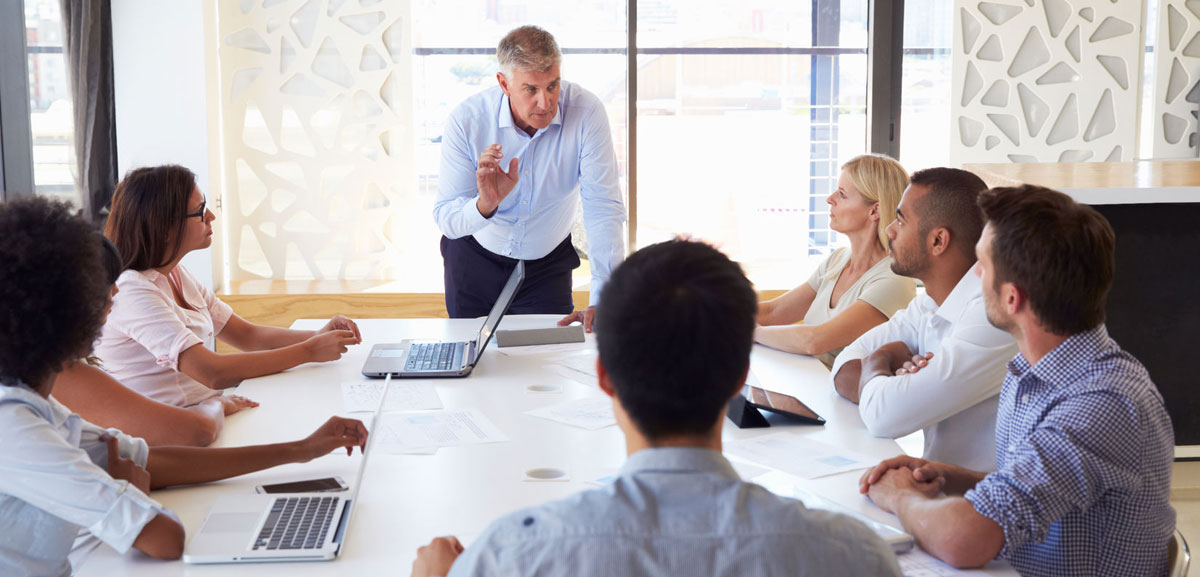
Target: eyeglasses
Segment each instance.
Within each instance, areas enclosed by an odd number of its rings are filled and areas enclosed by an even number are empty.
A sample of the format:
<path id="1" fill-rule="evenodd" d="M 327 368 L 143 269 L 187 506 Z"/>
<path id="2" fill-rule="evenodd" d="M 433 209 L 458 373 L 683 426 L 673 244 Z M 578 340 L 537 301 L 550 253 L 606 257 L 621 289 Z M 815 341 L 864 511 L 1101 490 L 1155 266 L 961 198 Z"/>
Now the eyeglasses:
<path id="1" fill-rule="evenodd" d="M 206 210 L 206 200 L 203 200 L 197 212 L 191 213 L 185 215 L 185 219 L 190 218 L 198 218 L 203 221 L 205 216 Z"/>

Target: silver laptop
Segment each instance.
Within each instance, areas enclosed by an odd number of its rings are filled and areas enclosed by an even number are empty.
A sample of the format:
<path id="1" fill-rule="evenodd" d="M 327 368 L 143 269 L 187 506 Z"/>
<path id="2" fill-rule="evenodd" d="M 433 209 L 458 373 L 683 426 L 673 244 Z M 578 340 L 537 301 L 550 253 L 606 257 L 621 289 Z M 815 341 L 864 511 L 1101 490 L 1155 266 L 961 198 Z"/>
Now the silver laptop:
<path id="1" fill-rule="evenodd" d="M 321 561 L 336 559 L 342 550 L 352 513 L 362 485 L 366 466 L 376 437 L 376 429 L 391 380 L 390 375 L 385 383 L 369 429 L 368 443 L 361 460 L 353 489 L 349 496 L 325 492 L 311 493 L 236 495 L 219 497 L 211 508 L 202 527 L 188 542 L 183 555 L 183 562 L 192 564 Z"/>
<path id="2" fill-rule="evenodd" d="M 524 279 L 525 267 L 523 260 L 518 262 L 483 325 L 476 339 L 464 342 L 452 342 L 421 340 L 407 340 L 394 344 L 378 344 L 373 347 L 362 369 L 362 375 L 373 378 L 381 378 L 386 375 L 421 378 L 440 377 L 464 377 L 470 374 L 489 342 L 495 329 L 510 306 Z"/>

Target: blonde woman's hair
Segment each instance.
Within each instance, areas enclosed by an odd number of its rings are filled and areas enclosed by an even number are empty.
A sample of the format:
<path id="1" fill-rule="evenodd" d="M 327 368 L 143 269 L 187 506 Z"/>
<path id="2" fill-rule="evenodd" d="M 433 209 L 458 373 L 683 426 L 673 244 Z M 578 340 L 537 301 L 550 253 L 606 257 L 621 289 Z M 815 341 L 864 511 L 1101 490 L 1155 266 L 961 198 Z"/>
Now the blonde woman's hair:
<path id="1" fill-rule="evenodd" d="M 865 154 L 853 158 L 845 163 L 841 168 L 849 177 L 852 183 L 867 200 L 878 203 L 879 219 L 877 233 L 879 241 L 886 252 L 888 246 L 886 229 L 896 217 L 896 209 L 909 182 L 908 172 L 895 160 L 883 154 Z"/>

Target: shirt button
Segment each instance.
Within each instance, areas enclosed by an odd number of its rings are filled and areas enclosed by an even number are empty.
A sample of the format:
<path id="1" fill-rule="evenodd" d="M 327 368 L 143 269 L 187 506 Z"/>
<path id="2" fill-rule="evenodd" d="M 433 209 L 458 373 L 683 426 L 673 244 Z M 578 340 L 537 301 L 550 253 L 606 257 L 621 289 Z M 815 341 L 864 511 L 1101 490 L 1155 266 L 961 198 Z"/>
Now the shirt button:
<path id="1" fill-rule="evenodd" d="M 1028 394 L 1024 394 L 1021 398 L 1021 403 L 1026 405 L 1029 401 L 1029 396 Z"/>

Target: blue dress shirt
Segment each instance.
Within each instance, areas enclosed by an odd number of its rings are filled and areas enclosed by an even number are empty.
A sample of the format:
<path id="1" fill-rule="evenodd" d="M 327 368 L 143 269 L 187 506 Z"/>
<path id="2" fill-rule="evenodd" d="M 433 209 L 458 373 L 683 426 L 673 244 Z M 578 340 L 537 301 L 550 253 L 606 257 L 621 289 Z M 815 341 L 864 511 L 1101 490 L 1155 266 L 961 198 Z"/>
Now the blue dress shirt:
<path id="1" fill-rule="evenodd" d="M 640 450 L 629 458 L 613 485 L 510 514 L 496 521 L 457 559 L 447 576 L 659 576 L 826 576 L 845 575 L 900 576 L 900 570 L 890 548 L 865 525 L 845 515 L 807 508 L 798 501 L 780 497 L 755 484 L 743 482 L 720 452 L 696 448 L 660 448 Z"/>
<path id="2" fill-rule="evenodd" d="M 561 83 L 558 110 L 550 125 L 530 136 L 514 123 L 506 94 L 497 86 L 476 94 L 456 107 L 444 124 L 439 185 L 433 215 L 443 235 L 453 240 L 470 234 L 485 248 L 496 254 L 522 260 L 535 260 L 546 256 L 571 233 L 581 199 L 591 270 L 591 304 L 598 304 L 602 286 L 625 255 L 623 228 L 626 216 L 610 128 L 602 102 L 585 89 L 565 81 Z M 477 209 L 478 193 L 475 174 L 481 150 L 492 144 L 502 145 L 501 167 L 506 171 L 512 158 L 519 158 L 519 181 L 491 218 L 484 218 Z"/>
<path id="3" fill-rule="evenodd" d="M 1023 576 L 1127 575 L 1160 576 L 1167 572 L 1167 545 L 1175 526 L 1175 514 L 1169 503 L 1174 444 L 1172 426 L 1161 397 L 1143 366 L 1109 338 L 1104 325 L 1072 336 L 1032 366 L 1019 354 L 1011 362 L 1002 388 L 996 427 L 997 469 L 964 495 L 980 513 L 998 523 L 1004 530 L 1005 544 L 1001 552 Z"/>

